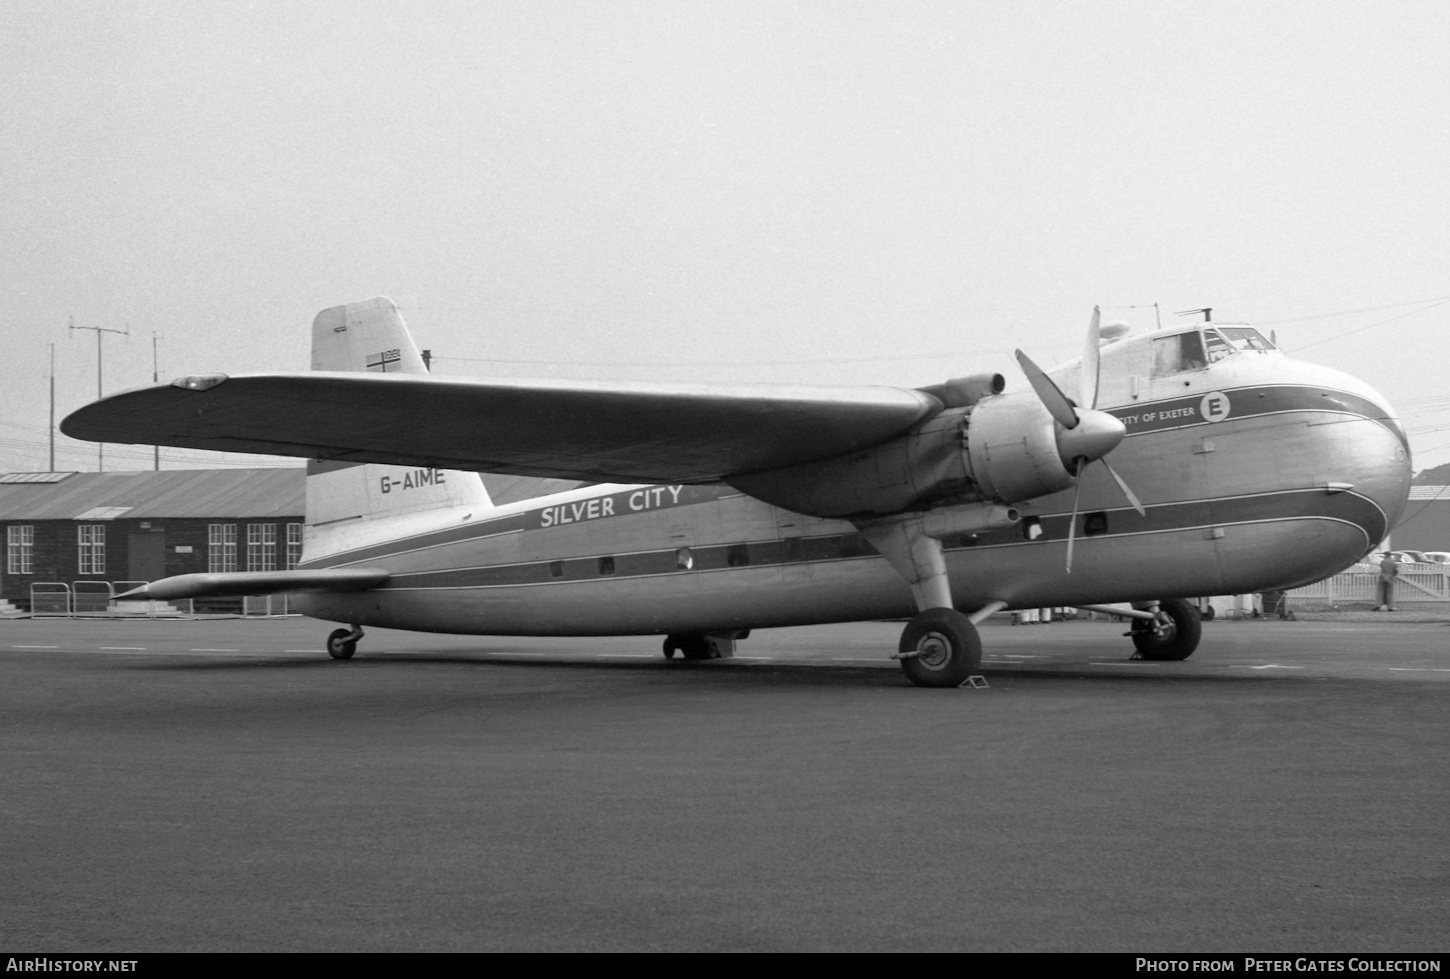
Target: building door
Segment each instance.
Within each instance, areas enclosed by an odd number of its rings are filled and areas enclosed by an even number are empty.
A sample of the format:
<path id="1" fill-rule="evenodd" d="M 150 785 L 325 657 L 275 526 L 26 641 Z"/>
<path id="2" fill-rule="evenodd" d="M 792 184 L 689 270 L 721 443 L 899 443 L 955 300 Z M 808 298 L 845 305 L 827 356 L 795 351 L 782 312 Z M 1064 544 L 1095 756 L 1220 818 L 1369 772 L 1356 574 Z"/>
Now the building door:
<path id="1" fill-rule="evenodd" d="M 139 581 L 154 581 L 165 577 L 165 533 L 141 532 L 128 534 L 128 580 Z"/>

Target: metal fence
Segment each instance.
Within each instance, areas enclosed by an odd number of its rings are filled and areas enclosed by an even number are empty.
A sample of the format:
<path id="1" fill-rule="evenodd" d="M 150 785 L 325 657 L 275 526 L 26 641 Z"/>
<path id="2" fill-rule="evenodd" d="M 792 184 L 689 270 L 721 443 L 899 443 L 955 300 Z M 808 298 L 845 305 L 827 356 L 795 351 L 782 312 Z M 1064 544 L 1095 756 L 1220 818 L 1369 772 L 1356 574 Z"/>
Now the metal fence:
<path id="1" fill-rule="evenodd" d="M 31 616 L 36 617 L 59 616 L 63 617 L 71 615 L 71 590 L 68 584 L 60 582 L 33 582 L 30 587 Z"/>
<path id="2" fill-rule="evenodd" d="M 30 585 L 31 617 L 105 617 L 116 618 L 139 617 L 184 617 L 194 614 L 192 600 L 165 602 L 145 599 L 117 600 L 115 596 L 147 584 L 144 580 L 112 582 L 86 580 L 69 583 L 57 582 L 35 582 Z"/>
<path id="3" fill-rule="evenodd" d="M 298 614 L 292 608 L 289 595 L 284 594 L 248 596 L 243 599 L 242 614 L 246 616 L 284 616 Z"/>

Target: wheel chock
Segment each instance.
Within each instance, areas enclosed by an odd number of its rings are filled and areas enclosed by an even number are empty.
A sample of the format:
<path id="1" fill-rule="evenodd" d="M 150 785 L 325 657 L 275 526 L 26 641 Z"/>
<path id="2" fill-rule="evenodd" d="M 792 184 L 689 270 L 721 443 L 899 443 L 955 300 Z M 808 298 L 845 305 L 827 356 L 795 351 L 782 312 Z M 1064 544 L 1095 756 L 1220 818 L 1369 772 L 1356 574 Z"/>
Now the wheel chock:
<path id="1" fill-rule="evenodd" d="M 966 688 L 979 689 L 988 689 L 989 685 L 985 677 L 981 675 L 973 675 L 966 678 L 958 687 L 958 689 Z"/>

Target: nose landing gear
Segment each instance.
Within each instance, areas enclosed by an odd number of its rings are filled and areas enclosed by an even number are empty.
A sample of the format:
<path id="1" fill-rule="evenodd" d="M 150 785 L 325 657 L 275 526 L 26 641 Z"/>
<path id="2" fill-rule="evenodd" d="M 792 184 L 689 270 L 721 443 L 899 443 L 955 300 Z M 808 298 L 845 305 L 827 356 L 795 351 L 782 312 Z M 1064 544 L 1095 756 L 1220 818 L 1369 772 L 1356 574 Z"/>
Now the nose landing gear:
<path id="1" fill-rule="evenodd" d="M 1178 661 L 1186 659 L 1197 649 L 1202 631 L 1199 610 L 1191 603 L 1182 599 L 1166 599 L 1156 603 L 1156 624 L 1135 618 L 1130 636 L 1139 655 L 1145 660 Z"/>

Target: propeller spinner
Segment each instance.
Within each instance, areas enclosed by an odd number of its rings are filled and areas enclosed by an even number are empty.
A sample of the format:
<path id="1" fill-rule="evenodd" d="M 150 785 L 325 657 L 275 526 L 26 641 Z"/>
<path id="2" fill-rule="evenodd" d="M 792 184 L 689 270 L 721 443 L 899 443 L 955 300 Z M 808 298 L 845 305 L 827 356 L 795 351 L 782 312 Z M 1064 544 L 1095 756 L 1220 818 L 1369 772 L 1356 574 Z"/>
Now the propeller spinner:
<path id="1" fill-rule="evenodd" d="M 1053 381 L 1021 350 L 1016 350 L 1016 357 L 1030 384 L 1057 425 L 1055 434 L 1059 455 L 1066 467 L 1079 480 L 1075 488 L 1066 559 L 1066 569 L 1070 574 L 1076 531 L 1080 478 L 1087 465 L 1100 461 L 1132 507 L 1142 516 L 1147 511 L 1122 478 L 1108 465 L 1105 456 L 1118 446 L 1126 434 L 1126 427 L 1116 416 L 1096 409 L 1100 367 L 1100 307 L 1094 307 L 1079 371 L 1079 405 L 1068 399 Z"/>

